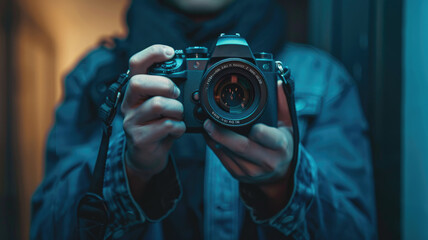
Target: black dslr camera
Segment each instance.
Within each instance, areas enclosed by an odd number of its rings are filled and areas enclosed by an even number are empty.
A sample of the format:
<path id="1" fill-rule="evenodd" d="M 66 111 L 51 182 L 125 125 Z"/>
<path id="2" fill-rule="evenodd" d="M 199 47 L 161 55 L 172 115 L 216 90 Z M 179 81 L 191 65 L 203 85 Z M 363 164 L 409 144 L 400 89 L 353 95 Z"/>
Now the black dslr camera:
<path id="1" fill-rule="evenodd" d="M 256 123 L 263 123 L 270 126 L 277 126 L 277 69 L 276 64 L 271 53 L 253 53 L 245 39 L 238 34 L 234 35 L 226 35 L 222 34 L 218 39 L 214 49 L 209 53 L 206 47 L 188 47 L 185 51 L 176 50 L 175 57 L 169 61 L 155 64 L 149 70 L 149 74 L 160 75 L 170 78 L 181 89 L 181 94 L 178 100 L 182 102 L 184 107 L 184 120 L 188 132 L 202 132 L 204 119 L 209 118 L 220 125 L 238 132 L 247 133 L 252 125 Z"/>

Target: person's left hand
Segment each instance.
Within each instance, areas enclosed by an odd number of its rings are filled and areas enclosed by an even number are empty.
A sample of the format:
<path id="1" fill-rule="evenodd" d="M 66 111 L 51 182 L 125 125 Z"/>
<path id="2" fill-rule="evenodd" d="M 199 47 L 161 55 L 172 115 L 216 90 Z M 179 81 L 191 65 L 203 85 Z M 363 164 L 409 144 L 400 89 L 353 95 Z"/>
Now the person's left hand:
<path id="1" fill-rule="evenodd" d="M 293 154 L 293 141 L 291 123 L 287 102 L 285 95 L 279 80 L 278 85 L 278 128 L 272 127 L 260 123 L 253 125 L 248 136 L 248 137 L 239 134 L 225 128 L 221 127 L 210 120 L 205 120 L 204 127 L 207 133 L 206 137 L 207 143 L 233 177 L 235 177 L 238 181 L 246 183 L 255 183 L 274 182 L 284 177 L 288 171 Z"/>
<path id="2" fill-rule="evenodd" d="M 244 136 L 219 126 L 209 119 L 204 122 L 204 128 L 208 134 L 204 135 L 207 143 L 233 177 L 243 183 L 255 184 L 268 198 L 268 203 L 267 210 L 269 214 L 273 214 L 284 207 L 291 195 L 292 185 L 290 164 L 293 156 L 293 142 L 291 117 L 289 111 L 285 94 L 281 85 L 282 81 L 278 81 L 278 128 L 272 127 L 260 123 L 253 125 L 248 136 Z"/>

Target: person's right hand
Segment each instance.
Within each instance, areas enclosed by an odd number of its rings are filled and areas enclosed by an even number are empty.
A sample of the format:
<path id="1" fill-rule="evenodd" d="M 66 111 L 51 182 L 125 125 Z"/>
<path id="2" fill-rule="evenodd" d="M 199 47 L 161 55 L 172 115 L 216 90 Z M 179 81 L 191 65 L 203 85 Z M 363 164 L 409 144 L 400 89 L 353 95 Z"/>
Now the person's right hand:
<path id="1" fill-rule="evenodd" d="M 126 164 L 128 169 L 136 170 L 140 176 L 147 180 L 164 169 L 167 165 L 169 152 L 174 140 L 184 134 L 186 127 L 182 120 L 183 110 L 183 104 L 175 99 L 180 95 L 180 91 L 176 85 L 168 78 L 160 76 L 148 75 L 147 70 L 152 64 L 168 60 L 174 56 L 174 49 L 164 45 L 153 45 L 133 55 L 129 60 L 130 72 L 131 77 L 122 103 L 121 110 L 124 116 L 123 127 L 126 134 L 127 145 L 126 154 Z"/>

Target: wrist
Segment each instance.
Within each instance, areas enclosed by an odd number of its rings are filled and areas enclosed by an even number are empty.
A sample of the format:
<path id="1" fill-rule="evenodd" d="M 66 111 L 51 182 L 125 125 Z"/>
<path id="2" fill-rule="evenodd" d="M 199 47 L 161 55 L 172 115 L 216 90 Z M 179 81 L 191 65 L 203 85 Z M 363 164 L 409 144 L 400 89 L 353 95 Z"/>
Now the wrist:
<path id="1" fill-rule="evenodd" d="M 125 165 L 128 176 L 130 176 L 141 181 L 143 181 L 148 182 L 155 174 L 153 171 L 142 168 L 136 165 L 131 159 L 127 150 L 124 155 L 125 157 Z"/>
<path id="2" fill-rule="evenodd" d="M 284 176 L 283 176 L 274 182 L 264 183 L 257 184 L 257 186 L 265 195 L 267 197 L 268 211 L 271 216 L 275 214 L 286 206 L 290 199 L 292 194 L 294 181 L 293 182 L 294 169 L 289 168 Z"/>
<path id="3" fill-rule="evenodd" d="M 129 186 L 131 193 L 136 202 L 141 203 L 144 196 L 144 193 L 148 182 L 149 182 L 153 175 L 149 174 L 146 173 L 137 167 L 129 160 L 128 154 L 126 151 L 124 155 L 125 168 Z"/>

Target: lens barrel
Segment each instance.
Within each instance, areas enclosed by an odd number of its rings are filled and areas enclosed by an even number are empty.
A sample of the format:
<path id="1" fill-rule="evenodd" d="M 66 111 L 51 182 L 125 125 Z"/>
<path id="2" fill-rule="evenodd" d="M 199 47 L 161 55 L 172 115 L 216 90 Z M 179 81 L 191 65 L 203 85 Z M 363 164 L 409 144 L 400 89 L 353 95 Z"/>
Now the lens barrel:
<path id="1" fill-rule="evenodd" d="M 207 70 L 201 82 L 200 91 L 202 107 L 211 119 L 222 125 L 229 127 L 243 127 L 249 125 L 258 119 L 262 114 L 266 104 L 267 98 L 267 88 L 264 76 L 260 70 L 251 62 L 238 58 L 227 58 L 216 63 Z"/>

